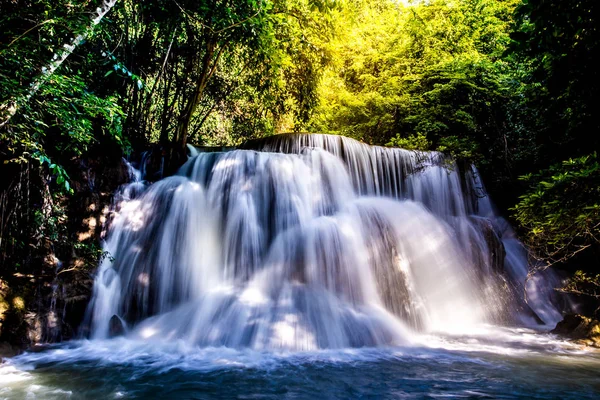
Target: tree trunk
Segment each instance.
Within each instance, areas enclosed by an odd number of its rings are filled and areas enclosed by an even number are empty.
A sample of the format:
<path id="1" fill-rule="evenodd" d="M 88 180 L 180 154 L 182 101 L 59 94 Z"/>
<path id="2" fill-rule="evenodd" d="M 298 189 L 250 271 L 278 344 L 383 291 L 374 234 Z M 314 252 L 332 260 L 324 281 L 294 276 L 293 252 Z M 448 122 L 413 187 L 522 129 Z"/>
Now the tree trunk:
<path id="1" fill-rule="evenodd" d="M 196 81 L 196 84 L 192 95 L 181 114 L 179 120 L 174 137 L 175 142 L 177 147 L 184 150 L 186 146 L 191 120 L 201 101 L 208 82 L 216 70 L 220 58 L 226 46 L 224 42 L 217 51 L 218 40 L 214 37 L 208 37 L 206 44 L 206 50 L 200 68 L 200 73 Z"/>
<path id="2" fill-rule="evenodd" d="M 91 22 L 90 26 L 81 33 L 72 39 L 72 44 L 64 44 L 61 52 L 56 53 L 53 60 L 42 69 L 42 73 L 33 83 L 26 96 L 5 104 L 0 104 L 0 128 L 7 124 L 10 120 L 17 112 L 20 107 L 28 102 L 37 92 L 40 88 L 53 74 L 61 65 L 73 52 L 89 35 L 93 29 L 114 6 L 118 0 L 104 0 L 102 6 L 97 9 L 97 15 Z"/>

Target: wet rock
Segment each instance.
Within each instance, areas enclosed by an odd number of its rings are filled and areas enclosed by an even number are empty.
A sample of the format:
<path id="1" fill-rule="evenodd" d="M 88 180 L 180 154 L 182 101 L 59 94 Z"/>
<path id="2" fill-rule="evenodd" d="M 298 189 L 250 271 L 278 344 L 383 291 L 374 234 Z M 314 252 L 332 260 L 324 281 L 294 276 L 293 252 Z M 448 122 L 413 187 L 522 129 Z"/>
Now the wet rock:
<path id="1" fill-rule="evenodd" d="M 0 363 L 4 357 L 11 357 L 15 356 L 19 354 L 23 351 L 22 348 L 13 345 L 8 343 L 2 342 L 0 342 Z"/>
<path id="2" fill-rule="evenodd" d="M 568 314 L 557 325 L 550 333 L 561 335 L 573 340 L 579 344 L 596 347 L 600 348 L 600 321 L 576 314 Z"/>
<path id="3" fill-rule="evenodd" d="M 142 153 L 142 158 L 139 165 L 139 169 L 142 173 L 144 180 L 155 182 L 167 176 L 173 175 L 187 160 L 187 150 L 171 145 L 153 145 L 146 151 Z"/>
<path id="4" fill-rule="evenodd" d="M 10 187 L 0 184 L 0 191 L 6 198 L 6 212 L 16 216 L 6 227 L 18 226 L 19 230 L 2 230 L 2 236 L 13 239 L 2 242 L 0 254 L 0 341 L 20 349 L 46 342 L 57 342 L 73 338 L 82 322 L 93 287 L 92 271 L 96 268 L 101 253 L 99 246 L 110 220 L 109 212 L 115 191 L 120 185 L 129 181 L 131 173 L 119 152 L 104 148 L 99 148 L 90 152 L 88 158 L 65 161 L 64 165 L 70 172 L 70 184 L 76 190 L 72 196 L 52 197 L 49 188 L 52 182 L 38 169 L 31 166 L 15 172 L 4 165 L 0 165 L 0 175 L 16 177 Z M 56 232 L 60 232 L 56 241 L 48 235 L 30 235 L 29 232 L 47 232 L 46 228 L 34 228 L 30 224 L 32 212 L 26 212 L 21 210 L 42 210 L 45 221 L 51 217 L 56 221 Z M 6 247 L 12 241 L 24 243 L 20 248 Z M 27 196 L 19 191 L 21 186 L 29 188 Z M 27 185 L 17 185 L 22 176 Z M 27 204 L 18 203 L 25 198 L 29 199 Z"/>
<path id="5" fill-rule="evenodd" d="M 110 320 L 109 323 L 109 334 L 110 338 L 123 335 L 126 331 L 124 323 L 121 318 L 120 319 L 117 315 L 113 315 Z"/>
<path id="6" fill-rule="evenodd" d="M 506 250 L 502 241 L 500 232 L 498 231 L 496 226 L 489 219 L 481 217 L 472 216 L 468 218 L 474 226 L 480 231 L 483 239 L 487 245 L 487 251 L 482 254 L 478 254 L 474 255 L 474 258 L 479 261 L 480 265 L 488 265 L 494 271 L 501 273 L 505 272 L 504 263 L 506 255 Z"/>

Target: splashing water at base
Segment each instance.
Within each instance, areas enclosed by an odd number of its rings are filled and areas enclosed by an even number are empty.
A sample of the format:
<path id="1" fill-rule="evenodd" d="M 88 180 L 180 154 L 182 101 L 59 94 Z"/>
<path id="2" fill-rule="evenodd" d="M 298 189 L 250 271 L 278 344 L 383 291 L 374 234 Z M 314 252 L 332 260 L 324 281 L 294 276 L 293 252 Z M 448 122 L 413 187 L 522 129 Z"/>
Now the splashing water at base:
<path id="1" fill-rule="evenodd" d="M 600 395 L 600 378 L 597 373 L 600 363 L 600 354 L 584 351 L 550 336 L 523 329 L 514 330 L 483 327 L 478 333 L 462 336 L 427 336 L 407 347 L 391 347 L 324 350 L 304 352 L 278 352 L 218 347 L 193 348 L 185 341 L 139 341 L 128 338 L 72 342 L 48 348 L 38 353 L 28 353 L 11 359 L 0 365 L 0 397 L 12 399 L 39 398 L 47 399 L 126 398 L 151 399 L 158 398 L 205 399 L 255 398 L 269 399 L 292 398 L 305 399 L 322 398 L 326 399 L 367 398 L 388 399 L 459 398 L 530 399 L 595 399 Z"/>

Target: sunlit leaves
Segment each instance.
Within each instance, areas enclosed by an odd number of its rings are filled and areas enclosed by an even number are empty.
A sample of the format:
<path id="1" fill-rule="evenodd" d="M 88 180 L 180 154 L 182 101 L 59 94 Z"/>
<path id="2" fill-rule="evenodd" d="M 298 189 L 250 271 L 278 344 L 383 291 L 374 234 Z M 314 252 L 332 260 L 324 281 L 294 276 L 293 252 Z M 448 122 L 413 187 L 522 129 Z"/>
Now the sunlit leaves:
<path id="1" fill-rule="evenodd" d="M 419 150 L 424 151 L 431 150 L 432 143 L 428 140 L 426 136 L 421 133 L 416 134 L 418 135 L 411 135 L 405 138 L 398 135 L 390 140 L 385 146 L 391 146 L 398 147 L 409 150 Z"/>
<path id="2" fill-rule="evenodd" d="M 471 142 L 486 142 L 481 148 L 491 148 L 494 140 L 486 137 L 487 132 L 497 131 L 496 117 L 507 112 L 508 96 L 516 96 L 510 70 L 499 58 L 508 43 L 511 17 L 516 1 L 465 0 L 454 2 L 441 0 L 419 3 L 406 7 L 394 1 L 381 0 L 373 2 L 353 2 L 353 6 L 336 14 L 336 40 L 330 44 L 332 63 L 320 86 L 320 105 L 312 121 L 312 126 L 315 130 L 348 135 L 373 143 L 384 144 L 396 138 L 405 139 L 422 135 L 436 147 L 445 136 L 460 137 Z M 455 154 L 477 159 L 477 153 L 466 149 Z"/>
<path id="3" fill-rule="evenodd" d="M 586 295 L 594 297 L 600 300 L 600 274 L 592 274 L 586 273 L 582 271 L 577 271 L 574 275 L 569 281 L 567 285 L 561 291 L 581 295 Z"/>

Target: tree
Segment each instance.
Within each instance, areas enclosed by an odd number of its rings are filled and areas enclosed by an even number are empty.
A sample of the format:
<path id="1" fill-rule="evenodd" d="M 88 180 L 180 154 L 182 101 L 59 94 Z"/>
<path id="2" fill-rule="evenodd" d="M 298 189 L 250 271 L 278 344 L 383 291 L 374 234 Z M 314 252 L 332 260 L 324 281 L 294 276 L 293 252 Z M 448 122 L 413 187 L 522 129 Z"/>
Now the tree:
<path id="1" fill-rule="evenodd" d="M 35 79 L 24 98 L 11 99 L 9 103 L 0 104 L 0 128 L 7 124 L 10 119 L 14 116 L 21 104 L 30 100 L 40 88 L 72 53 L 77 46 L 84 42 L 88 35 L 92 32 L 94 28 L 112 8 L 115 4 L 117 0 L 106 0 L 96 11 L 96 16 L 89 23 L 89 25 L 75 36 L 71 38 L 70 43 L 65 43 L 54 55 L 53 59 L 46 64 L 42 69 L 40 76 Z M 56 22 L 51 20 L 46 20 L 37 25 Z M 10 42 L 9 47 L 20 38 L 19 37 Z M 37 26 L 30 29 L 34 30 Z"/>
<path id="2" fill-rule="evenodd" d="M 545 0 L 526 0 L 518 8 L 510 56 L 518 60 L 530 70 L 524 80 L 523 104 L 530 112 L 529 134 L 536 143 L 531 159 L 530 173 L 522 178 L 529 186 L 514 209 L 514 216 L 521 225 L 528 243 L 536 257 L 570 270 L 580 270 L 563 290 L 578 294 L 597 296 L 600 222 L 598 199 L 600 185 L 598 157 L 594 151 L 600 144 L 597 133 L 600 125 L 594 113 L 594 105 L 600 88 L 598 71 L 600 66 L 596 56 L 600 42 L 597 17 L 599 11 L 597 1 L 585 0 L 564 3 Z"/>
<path id="3" fill-rule="evenodd" d="M 544 161 L 542 167 L 573 157 L 589 154 L 589 149 L 596 149 L 600 143 L 597 135 L 590 132 L 598 132 L 600 124 L 595 114 L 595 103 L 600 87 L 600 62 L 594 55 L 598 53 L 600 42 L 600 35 L 597 18 L 599 11 L 597 2 L 593 0 L 577 0 L 569 3 L 544 0 L 525 0 L 518 9 L 515 31 L 512 36 L 515 41 L 512 49 L 516 56 L 525 59 L 532 71 L 527 81 L 528 85 L 526 95 L 528 107 L 536 111 L 537 126 L 535 126 L 536 140 L 540 145 L 539 152 L 543 155 Z"/>
<path id="4" fill-rule="evenodd" d="M 87 85 L 90 75 L 84 68 L 97 61 L 89 54 L 84 59 L 73 60 L 72 53 L 96 34 L 95 28 L 116 2 L 99 3 L 96 11 L 86 3 L 69 6 L 44 2 L 31 2 L 24 0 L 4 9 L 1 24 L 3 28 L 2 48 L 0 48 L 0 111 L 4 112 L 0 127 L 1 151 L 5 162 L 24 163 L 36 160 L 48 167 L 55 176 L 57 184 L 66 191 L 70 191 L 68 175 L 59 162 L 52 159 L 83 154 L 89 145 L 102 136 L 125 145 L 121 128 L 122 113 L 114 95 L 102 96 L 88 90 Z M 91 11 L 93 18 L 88 17 Z"/>
<path id="5" fill-rule="evenodd" d="M 375 144 L 411 144 L 410 138 L 424 138 L 420 145 L 429 144 L 429 148 L 446 151 L 458 158 L 480 162 L 487 181 L 493 183 L 508 180 L 521 155 L 520 149 L 525 141 L 519 115 L 520 94 L 519 63 L 508 63 L 502 56 L 510 42 L 510 32 L 516 1 L 465 0 L 453 2 L 442 0 L 419 3 L 405 7 L 397 2 L 381 0 L 376 2 L 359 2 L 336 17 L 336 40 L 330 44 L 333 61 L 319 90 L 321 101 L 311 124 L 314 130 L 347 135 Z"/>
<path id="6" fill-rule="evenodd" d="M 586 250 L 598 250 L 600 243 L 600 167 L 597 153 L 586 156 L 567 160 L 535 174 L 524 175 L 521 179 L 529 184 L 529 190 L 523 195 L 514 209 L 517 220 L 527 231 L 528 242 L 537 255 L 554 263 L 566 261 Z"/>

